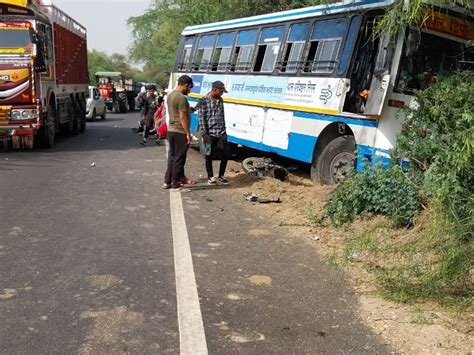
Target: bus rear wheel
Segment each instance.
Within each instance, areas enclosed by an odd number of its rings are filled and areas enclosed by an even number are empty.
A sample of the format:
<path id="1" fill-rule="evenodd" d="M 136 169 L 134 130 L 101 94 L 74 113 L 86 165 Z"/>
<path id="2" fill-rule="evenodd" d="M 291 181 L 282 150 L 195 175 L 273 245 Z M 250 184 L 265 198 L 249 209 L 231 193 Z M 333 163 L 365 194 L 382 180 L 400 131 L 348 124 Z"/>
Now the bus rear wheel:
<path id="1" fill-rule="evenodd" d="M 349 170 L 354 167 L 355 157 L 355 140 L 353 136 L 341 136 L 328 143 L 319 156 L 313 164 L 311 170 L 311 176 L 313 180 L 316 180 L 323 184 L 336 184 L 345 179 Z"/>

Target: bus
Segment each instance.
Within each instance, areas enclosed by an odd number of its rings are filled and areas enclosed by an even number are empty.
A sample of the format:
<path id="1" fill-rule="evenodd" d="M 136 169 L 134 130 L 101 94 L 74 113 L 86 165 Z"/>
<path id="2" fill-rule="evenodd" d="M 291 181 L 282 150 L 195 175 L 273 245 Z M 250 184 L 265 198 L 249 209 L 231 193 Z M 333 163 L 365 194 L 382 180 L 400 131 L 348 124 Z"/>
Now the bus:
<path id="1" fill-rule="evenodd" d="M 193 104 L 210 91 L 211 83 L 217 80 L 224 82 L 228 91 L 224 96 L 226 125 L 229 142 L 311 164 L 311 179 L 326 184 L 336 183 L 344 178 L 349 167 L 354 167 L 360 172 L 365 163 L 390 164 L 390 154 L 401 128 L 400 109 L 413 103 L 413 93 L 429 85 L 437 76 L 456 71 L 472 57 L 466 45 L 474 36 L 474 19 L 460 8 L 445 9 L 426 7 L 427 19 L 422 26 L 408 27 L 396 35 L 375 32 L 375 28 L 388 8 L 397 4 L 397 0 L 347 0 L 342 2 L 188 27 L 183 29 L 170 81 L 170 89 L 174 87 L 179 76 L 185 74 L 192 77 L 194 86 L 188 100 Z M 191 132 L 198 134 L 198 117 L 194 112 L 191 116 Z"/>

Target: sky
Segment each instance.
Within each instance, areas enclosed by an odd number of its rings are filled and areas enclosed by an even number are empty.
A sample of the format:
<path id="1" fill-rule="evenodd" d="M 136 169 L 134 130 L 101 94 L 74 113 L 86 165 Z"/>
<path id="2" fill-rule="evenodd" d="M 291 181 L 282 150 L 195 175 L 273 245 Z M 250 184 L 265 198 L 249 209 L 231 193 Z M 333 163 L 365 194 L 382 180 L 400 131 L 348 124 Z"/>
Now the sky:
<path id="1" fill-rule="evenodd" d="M 152 0 L 52 0 L 53 4 L 87 28 L 88 36 L 88 50 L 95 49 L 105 52 L 110 55 L 114 53 L 127 55 L 127 49 L 131 41 L 130 34 L 130 30 L 127 26 L 127 19 L 132 16 L 137 16 L 143 14 L 149 7 Z"/>

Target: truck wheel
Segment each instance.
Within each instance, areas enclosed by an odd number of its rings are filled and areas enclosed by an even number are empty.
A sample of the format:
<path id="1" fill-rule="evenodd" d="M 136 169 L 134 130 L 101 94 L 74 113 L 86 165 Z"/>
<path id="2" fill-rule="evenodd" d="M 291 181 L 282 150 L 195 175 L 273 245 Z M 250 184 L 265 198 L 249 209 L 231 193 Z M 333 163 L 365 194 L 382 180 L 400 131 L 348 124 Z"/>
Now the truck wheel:
<path id="1" fill-rule="evenodd" d="M 114 111 L 116 114 L 120 113 L 120 108 L 119 103 L 118 101 L 114 101 L 113 106 Z"/>
<path id="2" fill-rule="evenodd" d="M 74 127 L 75 123 L 74 118 L 74 106 L 72 102 L 69 102 L 66 104 L 68 120 L 66 123 L 60 125 L 59 130 L 60 128 L 60 133 L 64 135 L 69 135 L 74 134 Z"/>
<path id="3" fill-rule="evenodd" d="M 77 104 L 78 122 L 78 129 L 79 133 L 84 133 L 86 129 L 86 118 L 84 106 L 79 103 Z"/>
<path id="4" fill-rule="evenodd" d="M 353 136 L 341 136 L 328 143 L 320 155 L 313 164 L 311 170 L 311 176 L 313 180 L 317 180 L 323 184 L 335 184 L 341 182 L 346 177 L 348 169 L 352 168 L 354 166 L 355 158 L 355 140 Z"/>
<path id="5" fill-rule="evenodd" d="M 125 94 L 124 93 L 120 93 L 118 96 L 119 107 L 120 109 L 120 113 L 126 113 L 127 111 L 127 98 Z"/>
<path id="6" fill-rule="evenodd" d="M 41 145 L 46 148 L 50 148 L 55 144 L 56 125 L 54 111 L 50 104 L 49 106 L 48 104 L 46 116 L 43 121 L 43 125 L 38 133 Z"/>
<path id="7" fill-rule="evenodd" d="M 73 101 L 72 106 L 72 115 L 73 127 L 72 134 L 74 135 L 78 135 L 79 133 L 79 127 L 80 123 L 79 122 L 80 120 L 79 107 L 78 103 L 77 103 Z"/>
<path id="8" fill-rule="evenodd" d="M 129 96 L 128 99 L 128 107 L 129 111 L 134 111 L 135 109 L 135 98 L 131 96 Z"/>

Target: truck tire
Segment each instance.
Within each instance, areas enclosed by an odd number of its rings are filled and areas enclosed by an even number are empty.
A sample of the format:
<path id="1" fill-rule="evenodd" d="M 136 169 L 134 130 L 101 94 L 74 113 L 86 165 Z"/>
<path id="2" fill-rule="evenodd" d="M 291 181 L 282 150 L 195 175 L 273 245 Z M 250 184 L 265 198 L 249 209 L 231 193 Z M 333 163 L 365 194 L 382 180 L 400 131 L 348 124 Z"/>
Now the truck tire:
<path id="1" fill-rule="evenodd" d="M 79 133 L 84 133 L 86 129 L 86 124 L 87 118 L 86 120 L 85 102 L 79 102 L 77 103 L 78 123 L 78 129 Z"/>
<path id="2" fill-rule="evenodd" d="M 74 135 L 78 135 L 79 133 L 79 128 L 80 124 L 79 122 L 80 120 L 79 107 L 77 102 L 73 101 L 72 104 L 72 108 L 73 116 L 72 114 L 74 124 L 72 134 Z"/>
<path id="3" fill-rule="evenodd" d="M 316 159 L 311 168 L 311 176 L 313 180 L 317 180 L 322 184 L 336 184 L 344 180 L 348 168 L 354 168 L 355 156 L 355 140 L 353 136 L 341 136 L 328 143 L 321 153 L 319 157 L 315 157 Z"/>
<path id="4" fill-rule="evenodd" d="M 129 111 L 134 111 L 135 109 L 135 98 L 132 96 L 128 96 L 128 107 Z"/>
<path id="5" fill-rule="evenodd" d="M 127 99 L 125 94 L 124 93 L 120 93 L 119 95 L 118 93 L 118 97 L 119 107 L 120 113 L 126 113 L 127 111 Z"/>
<path id="6" fill-rule="evenodd" d="M 47 107 L 47 112 L 45 117 L 43 121 L 43 125 L 39 131 L 38 136 L 41 146 L 47 148 L 52 148 L 55 142 L 56 126 L 54 111 L 50 104 Z"/>
<path id="7" fill-rule="evenodd" d="M 74 116 L 74 106 L 72 102 L 68 101 L 66 104 L 67 116 L 67 120 L 68 119 L 66 123 L 60 124 L 60 133 L 63 135 L 69 135 L 74 134 L 75 125 Z"/>

